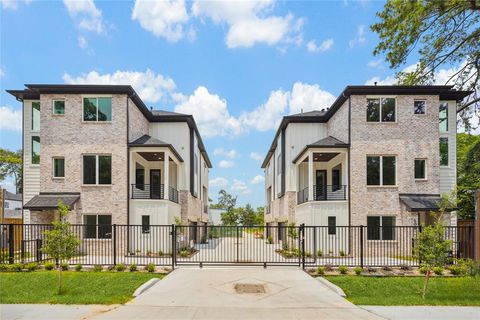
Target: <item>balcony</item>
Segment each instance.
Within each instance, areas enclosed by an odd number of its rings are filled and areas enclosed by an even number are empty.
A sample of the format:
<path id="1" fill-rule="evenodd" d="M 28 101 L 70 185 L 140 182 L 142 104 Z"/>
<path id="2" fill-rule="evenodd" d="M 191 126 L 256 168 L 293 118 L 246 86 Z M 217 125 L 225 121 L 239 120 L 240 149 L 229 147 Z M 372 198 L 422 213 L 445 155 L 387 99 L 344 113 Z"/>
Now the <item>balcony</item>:
<path id="1" fill-rule="evenodd" d="M 339 201 L 347 199 L 347 185 L 313 185 L 313 201 Z M 297 192 L 297 204 L 301 204 L 309 201 L 309 188 L 307 187 Z"/>
<path id="2" fill-rule="evenodd" d="M 131 184 L 131 199 L 152 199 L 165 200 L 164 184 L 157 185 L 143 184 Z M 169 187 L 168 196 L 168 200 L 173 202 L 178 203 L 178 192 L 174 187 Z"/>

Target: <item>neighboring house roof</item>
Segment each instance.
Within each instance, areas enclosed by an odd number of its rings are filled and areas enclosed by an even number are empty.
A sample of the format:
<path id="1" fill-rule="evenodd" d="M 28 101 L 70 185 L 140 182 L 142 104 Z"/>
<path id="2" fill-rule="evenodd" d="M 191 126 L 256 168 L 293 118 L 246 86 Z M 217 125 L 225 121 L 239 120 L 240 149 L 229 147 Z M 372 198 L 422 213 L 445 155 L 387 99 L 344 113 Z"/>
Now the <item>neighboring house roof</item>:
<path id="1" fill-rule="evenodd" d="M 181 162 L 185 161 L 183 159 L 176 150 L 173 146 L 173 145 L 152 137 L 148 135 L 143 135 L 143 136 L 128 144 L 129 147 L 166 147 L 170 149 L 175 156 L 180 162 Z"/>
<path id="2" fill-rule="evenodd" d="M 334 137 L 330 136 L 327 137 L 319 140 L 311 144 L 305 146 L 303 150 L 298 154 L 292 162 L 293 163 L 295 164 L 303 155 L 308 149 L 313 148 L 348 148 L 349 146 L 350 145 Z"/>
<path id="3" fill-rule="evenodd" d="M 24 84 L 27 89 L 21 90 L 5 90 L 21 101 L 31 99 L 39 99 L 41 94 L 57 93 L 72 94 L 126 94 L 134 103 L 146 118 L 151 122 L 187 122 L 188 126 L 194 130 L 198 138 L 198 146 L 209 168 L 212 168 L 212 164 L 209 158 L 197 126 L 192 115 L 178 113 L 160 110 L 150 110 L 145 104 L 133 88 L 129 85 L 91 85 L 69 84 Z"/>
<path id="4" fill-rule="evenodd" d="M 40 194 L 35 196 L 23 206 L 24 209 L 35 210 L 41 210 L 56 209 L 60 201 L 71 208 L 73 208 L 73 206 L 80 198 L 80 193 L 72 193 L 66 192 L 62 193 L 60 192 L 56 193 L 52 192 L 47 193 L 47 192 L 43 193 L 41 192 Z"/>
<path id="5" fill-rule="evenodd" d="M 325 111 L 314 111 L 291 115 L 283 117 L 272 143 L 262 164 L 262 168 L 265 168 L 277 146 L 277 139 L 282 130 L 286 129 L 289 123 L 326 123 L 348 99 L 350 95 L 426 95 L 439 95 L 440 100 L 450 100 L 461 101 L 466 97 L 473 93 L 473 91 L 456 91 L 453 86 L 449 85 L 433 86 L 394 86 L 390 85 L 386 86 L 370 86 L 362 85 L 360 86 L 347 86 L 329 108 Z"/>
<path id="6" fill-rule="evenodd" d="M 400 201 L 404 203 L 408 211 L 412 212 L 425 211 L 438 211 L 442 200 L 439 194 L 399 194 Z M 457 208 L 449 208 L 450 211 Z"/>
<path id="7" fill-rule="evenodd" d="M 20 201 L 22 201 L 22 194 L 18 194 L 12 193 L 6 190 L 4 196 L 5 200 Z"/>

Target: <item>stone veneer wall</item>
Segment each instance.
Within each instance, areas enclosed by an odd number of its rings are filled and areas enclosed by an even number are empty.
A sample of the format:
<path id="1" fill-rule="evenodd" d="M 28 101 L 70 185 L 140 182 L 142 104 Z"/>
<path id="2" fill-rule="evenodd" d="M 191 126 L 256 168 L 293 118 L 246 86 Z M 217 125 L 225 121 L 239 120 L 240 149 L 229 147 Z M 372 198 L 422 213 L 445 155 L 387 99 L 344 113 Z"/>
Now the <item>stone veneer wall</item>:
<path id="1" fill-rule="evenodd" d="M 295 223 L 295 217 L 296 195 L 296 191 L 287 191 L 283 196 L 272 201 L 271 213 L 265 215 L 266 222 L 274 222 L 273 226 L 278 222 L 291 222 Z"/>
<path id="2" fill-rule="evenodd" d="M 399 193 L 416 193 L 439 194 L 439 159 L 438 96 L 396 96 L 397 108 L 397 123 L 366 123 L 366 96 L 352 96 L 351 121 L 351 190 L 351 225 L 366 225 L 368 215 L 393 215 L 397 217 L 396 225 L 411 225 L 415 214 L 402 210 L 399 198 Z M 397 155 L 397 186 L 385 187 L 367 187 L 366 180 L 366 155 Z M 427 158 L 427 181 L 414 181 L 414 158 Z M 424 99 L 428 102 L 426 115 L 414 115 L 413 110 L 414 99 Z"/>
<path id="3" fill-rule="evenodd" d="M 67 95 L 41 94 L 41 128 L 40 132 L 41 144 L 41 167 L 40 188 L 41 192 L 81 192 L 81 199 L 71 219 L 72 223 L 82 223 L 82 214 L 112 214 L 112 223 L 121 224 L 127 224 L 128 193 L 127 186 L 127 141 L 126 118 L 126 95 L 112 95 L 112 123 L 87 123 L 82 121 L 82 95 Z M 112 185 L 88 186 L 82 185 L 82 154 L 112 154 Z M 53 163 L 52 157 L 65 157 L 65 179 L 53 179 Z M 52 102 L 53 98 L 65 99 L 65 116 L 52 116 Z"/>
<path id="4" fill-rule="evenodd" d="M 202 201 L 198 198 L 196 198 L 191 195 L 190 191 L 184 190 L 179 190 L 179 203 L 181 206 L 181 216 L 182 224 L 188 225 L 191 222 L 208 222 L 208 213 L 203 214 Z"/>

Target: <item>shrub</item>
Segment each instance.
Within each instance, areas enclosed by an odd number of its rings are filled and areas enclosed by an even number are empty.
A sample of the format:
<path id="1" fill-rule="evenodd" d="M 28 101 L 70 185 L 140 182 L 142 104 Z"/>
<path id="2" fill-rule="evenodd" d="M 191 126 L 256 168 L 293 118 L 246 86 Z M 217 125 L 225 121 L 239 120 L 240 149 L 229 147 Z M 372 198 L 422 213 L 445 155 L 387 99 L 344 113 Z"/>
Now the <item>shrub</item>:
<path id="1" fill-rule="evenodd" d="M 146 270 L 151 273 L 153 273 L 155 270 L 155 265 L 153 263 L 149 263 L 146 267 Z"/>
<path id="2" fill-rule="evenodd" d="M 341 257 L 345 257 L 346 255 L 345 251 L 341 250 L 340 249 L 339 254 Z"/>
<path id="3" fill-rule="evenodd" d="M 62 271 L 68 271 L 69 269 L 69 265 L 66 263 L 62 263 L 60 266 Z"/>
<path id="4" fill-rule="evenodd" d="M 126 268 L 125 264 L 121 263 L 119 265 L 118 263 L 115 267 L 116 271 L 121 272 L 125 271 L 126 269 Z"/>
<path id="5" fill-rule="evenodd" d="M 411 269 L 408 265 L 404 264 L 402 264 L 401 266 L 400 264 L 400 269 L 406 271 Z"/>
<path id="6" fill-rule="evenodd" d="M 116 270 L 115 269 L 116 266 L 114 265 L 109 265 L 108 267 L 107 265 L 107 270 L 110 271 Z"/>
<path id="7" fill-rule="evenodd" d="M 475 276 L 480 273 L 479 269 L 475 262 L 471 259 L 458 259 L 457 261 L 457 265 L 461 268 L 462 274 L 462 275 L 471 276 Z"/>
<path id="8" fill-rule="evenodd" d="M 13 271 L 18 272 L 22 271 L 23 267 L 23 265 L 19 263 L 15 263 L 10 265 L 9 266 L 9 271 Z"/>
<path id="9" fill-rule="evenodd" d="M 436 275 L 443 275 L 444 271 L 444 268 L 440 267 L 435 267 L 434 266 L 433 271 Z"/>
<path id="10" fill-rule="evenodd" d="M 424 266 L 423 266 L 419 268 L 419 272 L 423 274 L 427 274 L 428 268 Z"/>
<path id="11" fill-rule="evenodd" d="M 151 250 L 147 250 L 147 256 L 151 256 L 152 252 Z"/>
<path id="12" fill-rule="evenodd" d="M 362 271 L 363 273 L 363 268 L 359 267 L 356 267 L 355 269 L 354 267 L 354 271 L 356 275 L 361 275 Z"/>
<path id="13" fill-rule="evenodd" d="M 312 255 L 311 253 L 307 251 L 306 253 L 305 251 L 305 256 L 309 258 L 313 256 Z"/>
<path id="14" fill-rule="evenodd" d="M 9 270 L 9 268 L 7 264 L 0 264 L 0 272 L 5 272 Z"/>
<path id="15" fill-rule="evenodd" d="M 132 272 L 138 271 L 137 270 L 137 266 L 136 264 L 132 264 L 129 266 L 129 270 Z"/>
<path id="16" fill-rule="evenodd" d="M 103 269 L 104 268 L 100 265 L 94 265 L 93 270 L 95 272 L 101 272 Z"/>
<path id="17" fill-rule="evenodd" d="M 282 248 L 284 251 L 288 251 L 289 250 L 288 243 L 287 242 L 283 242 L 282 244 Z"/>
<path id="18" fill-rule="evenodd" d="M 48 262 L 44 264 L 45 270 L 49 270 L 49 271 L 54 269 L 55 264 L 51 262 Z"/>
<path id="19" fill-rule="evenodd" d="M 393 271 L 392 267 L 388 266 L 384 266 L 383 269 L 385 271 Z"/>
<path id="20" fill-rule="evenodd" d="M 158 251 L 158 256 L 161 257 L 164 255 L 163 251 L 161 250 Z"/>
<path id="21" fill-rule="evenodd" d="M 325 271 L 326 271 L 330 272 L 334 270 L 332 265 L 327 265 L 329 264 L 325 265 Z"/>
<path id="22" fill-rule="evenodd" d="M 325 273 L 325 268 L 321 266 L 320 265 L 317 269 L 317 273 L 320 275 L 324 275 Z"/>
<path id="23" fill-rule="evenodd" d="M 27 264 L 26 263 L 25 268 L 29 271 L 36 271 L 34 270 L 38 269 L 38 263 L 34 262 L 32 262 Z"/>
<path id="24" fill-rule="evenodd" d="M 77 271 L 77 272 L 81 271 L 83 266 L 81 265 L 83 264 L 76 264 L 75 267 L 75 271 Z"/>
<path id="25" fill-rule="evenodd" d="M 317 252 L 317 256 L 320 257 L 324 256 L 323 255 L 323 251 L 322 250 L 318 250 Z"/>
<path id="26" fill-rule="evenodd" d="M 339 269 L 339 272 L 343 275 L 347 274 L 348 270 L 349 269 L 345 266 L 339 266 L 338 271 Z"/>
<path id="27" fill-rule="evenodd" d="M 181 250 L 183 251 L 180 251 L 180 257 L 188 257 L 189 253 L 189 252 L 185 250 Z"/>
<path id="28" fill-rule="evenodd" d="M 267 243 L 269 244 L 273 244 L 273 238 L 270 234 L 267 238 Z"/>

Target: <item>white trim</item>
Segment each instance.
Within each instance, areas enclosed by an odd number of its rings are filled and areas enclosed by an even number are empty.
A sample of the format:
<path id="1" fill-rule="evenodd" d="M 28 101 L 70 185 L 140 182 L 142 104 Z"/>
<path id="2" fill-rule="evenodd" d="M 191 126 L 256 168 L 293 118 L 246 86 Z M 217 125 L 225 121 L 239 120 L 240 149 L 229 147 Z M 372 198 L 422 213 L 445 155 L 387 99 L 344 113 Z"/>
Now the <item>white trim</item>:
<path id="1" fill-rule="evenodd" d="M 81 96 L 82 100 L 82 108 L 81 119 L 82 123 L 107 124 L 111 124 L 113 120 L 113 99 L 112 95 L 83 95 Z M 111 98 L 111 120 L 107 121 L 99 121 L 98 118 L 98 98 Z M 97 99 L 96 114 L 96 120 L 94 121 L 85 121 L 84 118 L 84 100 L 85 98 L 92 99 Z"/>
<path id="2" fill-rule="evenodd" d="M 379 187 L 394 188 L 398 187 L 398 166 L 397 155 L 389 154 L 367 154 L 366 157 L 366 164 L 365 168 L 366 172 L 366 186 L 369 187 Z M 395 159 L 395 184 L 393 185 L 384 185 L 383 182 L 383 157 L 394 157 Z M 379 157 L 380 159 L 379 164 L 380 162 L 379 175 L 379 180 L 380 184 L 378 185 L 369 185 L 368 182 L 368 157 Z"/>
<path id="3" fill-rule="evenodd" d="M 52 100 L 52 115 L 55 116 L 65 116 L 66 102 L 65 98 L 55 98 L 53 99 Z M 55 102 L 57 101 L 63 101 L 64 103 L 64 110 L 63 114 L 56 114 L 55 111 Z"/>
<path id="4" fill-rule="evenodd" d="M 65 157 L 59 156 L 53 156 L 52 159 L 52 178 L 55 179 L 65 179 Z M 55 176 L 55 160 L 61 160 L 59 159 L 63 159 L 64 163 L 64 175 L 63 177 L 59 176 Z"/>

